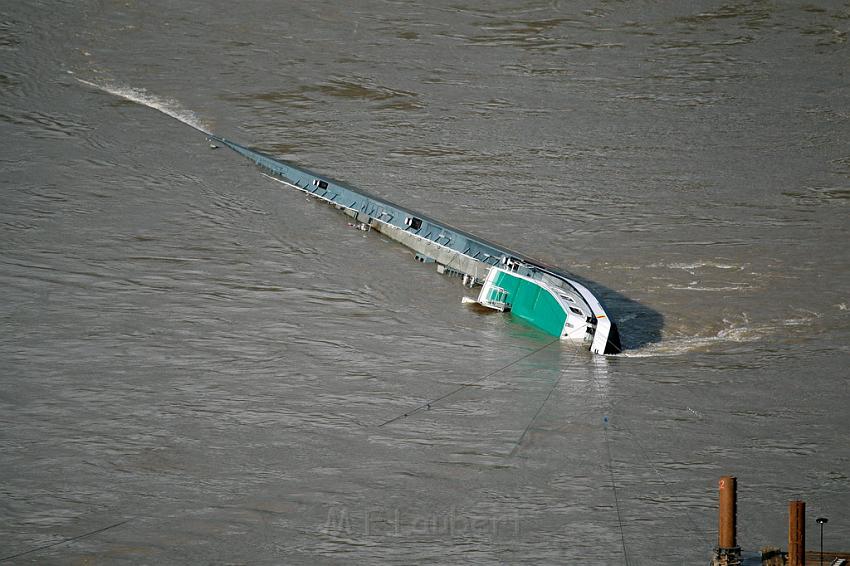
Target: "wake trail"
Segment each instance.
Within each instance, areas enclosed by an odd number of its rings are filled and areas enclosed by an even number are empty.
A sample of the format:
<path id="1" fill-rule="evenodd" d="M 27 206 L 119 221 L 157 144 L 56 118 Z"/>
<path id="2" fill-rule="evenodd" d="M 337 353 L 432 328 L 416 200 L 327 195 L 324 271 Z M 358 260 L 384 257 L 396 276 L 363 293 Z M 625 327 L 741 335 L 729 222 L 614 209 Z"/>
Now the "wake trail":
<path id="1" fill-rule="evenodd" d="M 713 335 L 679 335 L 664 339 L 660 342 L 640 349 L 626 351 L 619 355 L 625 357 L 660 357 L 684 355 L 694 352 L 703 352 L 732 344 L 758 343 L 768 339 L 776 341 L 777 337 L 787 339 L 811 334 L 811 328 L 823 315 L 817 312 L 798 309 L 799 313 L 797 317 L 756 323 L 750 322 L 745 312 L 740 320 L 722 319 L 726 326 Z"/>
<path id="2" fill-rule="evenodd" d="M 78 77 L 74 77 L 78 82 L 129 101 L 154 109 L 208 135 L 214 135 L 209 126 L 200 119 L 195 112 L 185 109 L 175 100 L 162 98 L 148 93 L 142 89 L 137 89 L 125 86 L 92 82 Z"/>

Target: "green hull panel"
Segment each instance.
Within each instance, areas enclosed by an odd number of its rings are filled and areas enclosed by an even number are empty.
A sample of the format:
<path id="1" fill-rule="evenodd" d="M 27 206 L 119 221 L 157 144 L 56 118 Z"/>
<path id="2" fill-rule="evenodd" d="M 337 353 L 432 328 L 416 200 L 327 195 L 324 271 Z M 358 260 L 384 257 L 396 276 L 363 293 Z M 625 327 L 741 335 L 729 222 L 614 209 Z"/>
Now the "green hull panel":
<path id="1" fill-rule="evenodd" d="M 500 271 L 494 280 L 494 284 L 505 291 L 507 296 L 502 300 L 510 307 L 511 313 L 525 320 L 534 326 L 553 336 L 562 336 L 567 316 L 563 309 L 550 292 L 531 281 Z"/>

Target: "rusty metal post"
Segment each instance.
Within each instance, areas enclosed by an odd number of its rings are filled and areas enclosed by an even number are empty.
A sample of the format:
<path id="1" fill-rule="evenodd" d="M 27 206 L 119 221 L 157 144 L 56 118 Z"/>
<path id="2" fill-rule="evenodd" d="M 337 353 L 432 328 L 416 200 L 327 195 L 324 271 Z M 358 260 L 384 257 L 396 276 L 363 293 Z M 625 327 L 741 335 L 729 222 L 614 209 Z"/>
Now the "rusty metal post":
<path id="1" fill-rule="evenodd" d="M 719 481 L 719 525 L 718 546 L 723 549 L 731 549 L 736 547 L 736 521 L 737 517 L 736 500 L 736 477 L 730 476 L 723 476 Z"/>
<path id="2" fill-rule="evenodd" d="M 789 519 L 788 542 L 788 566 L 805 566 L 805 502 L 800 500 L 789 501 Z"/>
<path id="3" fill-rule="evenodd" d="M 735 566 L 741 564 L 741 550 L 738 546 L 736 538 L 737 516 L 737 481 L 735 476 L 722 476 L 718 482 L 719 494 L 719 518 L 718 545 L 715 551 L 712 566 Z"/>

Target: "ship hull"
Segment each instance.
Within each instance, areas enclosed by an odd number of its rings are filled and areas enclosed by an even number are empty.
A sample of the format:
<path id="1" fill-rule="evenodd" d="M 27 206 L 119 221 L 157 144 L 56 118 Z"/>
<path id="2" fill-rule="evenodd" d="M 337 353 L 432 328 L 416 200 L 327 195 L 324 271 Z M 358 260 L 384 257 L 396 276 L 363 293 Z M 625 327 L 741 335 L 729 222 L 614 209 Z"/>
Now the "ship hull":
<path id="1" fill-rule="evenodd" d="M 269 178 L 332 205 L 353 219 L 356 226 L 377 231 L 414 251 L 418 260 L 436 264 L 438 272 L 460 277 L 468 287 L 483 286 L 477 303 L 485 307 L 505 311 L 511 311 L 521 319 L 551 335 L 580 343 L 596 354 L 618 353 L 621 349 L 617 329 L 603 305 L 591 291 L 568 274 L 518 253 L 371 194 L 300 167 L 274 158 L 221 137 L 210 135 L 210 140 L 226 146 L 256 163 Z M 512 289 L 503 305 L 488 299 L 492 286 L 503 288 L 505 283 Z"/>

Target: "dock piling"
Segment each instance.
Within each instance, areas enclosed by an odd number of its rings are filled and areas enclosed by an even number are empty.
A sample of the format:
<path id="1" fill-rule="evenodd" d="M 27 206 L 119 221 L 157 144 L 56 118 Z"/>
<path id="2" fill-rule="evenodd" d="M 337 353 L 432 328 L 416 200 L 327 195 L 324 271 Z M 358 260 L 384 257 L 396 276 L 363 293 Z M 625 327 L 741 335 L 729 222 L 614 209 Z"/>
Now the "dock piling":
<path id="1" fill-rule="evenodd" d="M 788 542 L 788 566 L 805 566 L 805 502 L 801 500 L 789 501 L 789 519 Z"/>
<path id="2" fill-rule="evenodd" d="M 737 543 L 737 535 L 736 531 L 737 523 L 737 479 L 733 476 L 722 476 L 718 482 L 719 494 L 719 518 L 718 545 L 715 550 L 711 566 L 739 566 L 741 562 L 741 550 Z"/>

